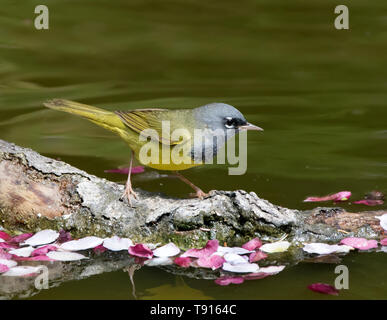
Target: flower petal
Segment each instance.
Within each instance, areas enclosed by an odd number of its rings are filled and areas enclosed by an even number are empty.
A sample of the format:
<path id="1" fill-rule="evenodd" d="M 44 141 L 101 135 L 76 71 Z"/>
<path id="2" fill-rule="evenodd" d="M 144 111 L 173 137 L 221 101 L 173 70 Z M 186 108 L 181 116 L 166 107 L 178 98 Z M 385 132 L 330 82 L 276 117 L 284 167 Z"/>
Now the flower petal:
<path id="1" fill-rule="evenodd" d="M 242 249 L 243 248 L 250 251 L 254 250 L 262 246 L 262 243 L 260 239 L 256 238 L 255 238 L 242 245 Z"/>
<path id="2" fill-rule="evenodd" d="M 181 257 L 194 257 L 199 258 L 209 256 L 216 252 L 219 246 L 219 241 L 217 240 L 209 240 L 204 248 L 200 249 L 191 249 L 187 250 L 184 254 L 181 255 Z"/>
<path id="3" fill-rule="evenodd" d="M 382 246 L 387 246 L 387 238 L 385 238 L 381 240 L 380 243 Z"/>
<path id="4" fill-rule="evenodd" d="M 10 250 L 9 253 L 20 257 L 27 257 L 31 256 L 32 253 L 35 249 L 31 246 L 27 247 L 25 247 L 17 249 Z"/>
<path id="5" fill-rule="evenodd" d="M 379 247 L 378 246 L 378 242 L 375 240 L 368 240 L 364 238 L 351 237 L 347 237 L 349 238 L 342 239 L 340 243 L 360 250 L 367 250 L 375 248 Z"/>
<path id="6" fill-rule="evenodd" d="M 153 258 L 145 261 L 144 264 L 148 266 L 158 266 L 167 265 L 171 265 L 173 264 L 173 260 L 171 258 L 167 257 L 156 257 L 158 258 Z"/>
<path id="7" fill-rule="evenodd" d="M 178 257 L 174 259 L 174 263 L 181 267 L 182 267 L 186 268 L 190 266 L 191 262 L 191 259 L 188 257 Z"/>
<path id="8" fill-rule="evenodd" d="M 22 242 L 23 242 L 29 238 L 33 236 L 33 233 L 23 233 L 25 234 L 21 234 L 17 236 L 12 237 L 12 239 L 8 241 L 14 244 L 18 244 Z"/>
<path id="9" fill-rule="evenodd" d="M 38 232 L 34 235 L 25 240 L 24 244 L 26 244 L 32 246 L 36 246 L 48 244 L 53 242 L 58 239 L 59 235 L 59 232 L 53 230 L 47 229 L 48 230 L 43 230 Z"/>
<path id="10" fill-rule="evenodd" d="M 146 245 L 142 244 L 137 244 L 134 246 L 130 246 L 128 250 L 129 254 L 133 255 L 134 256 L 146 258 L 151 258 L 153 257 L 153 253 Z"/>
<path id="11" fill-rule="evenodd" d="M 242 277 L 231 277 L 226 276 L 218 278 L 214 281 L 217 285 L 226 286 L 230 284 L 240 284 L 244 282 L 244 278 Z"/>
<path id="12" fill-rule="evenodd" d="M 268 257 L 268 255 L 260 250 L 252 252 L 249 256 L 249 262 L 251 263 L 259 261 L 264 259 Z"/>
<path id="13" fill-rule="evenodd" d="M 170 257 L 175 256 L 180 253 L 180 249 L 173 243 L 169 243 L 165 245 L 154 250 L 153 253 L 155 256 L 160 257 Z"/>
<path id="14" fill-rule="evenodd" d="M 89 236 L 89 237 L 82 238 L 78 240 L 73 240 L 60 244 L 60 248 L 64 250 L 73 251 L 85 250 L 93 248 L 98 246 L 103 243 L 104 239 L 97 237 L 93 236 Z"/>
<path id="15" fill-rule="evenodd" d="M 3 231 L 0 231 L 0 239 L 2 239 L 6 241 L 9 241 L 12 237 L 7 233 Z"/>
<path id="16" fill-rule="evenodd" d="M 41 266 L 33 267 L 35 266 L 16 266 L 11 268 L 8 271 L 2 274 L 4 276 L 34 276 L 41 271 Z"/>
<path id="17" fill-rule="evenodd" d="M 361 204 L 369 206 L 373 206 L 382 205 L 384 204 L 384 201 L 382 200 L 365 199 L 364 199 L 360 200 L 359 200 L 352 202 L 355 204 Z"/>
<path id="18" fill-rule="evenodd" d="M 67 242 L 73 240 L 71 235 L 70 232 L 64 231 L 66 230 L 61 229 L 60 231 L 59 229 L 59 237 L 57 241 L 58 243 L 62 243 Z"/>
<path id="19" fill-rule="evenodd" d="M 0 265 L 0 273 L 2 273 L 6 272 L 10 269 L 7 265 L 1 264 Z"/>
<path id="20" fill-rule="evenodd" d="M 83 259 L 88 259 L 88 258 L 81 254 L 75 252 L 61 251 L 52 251 L 47 253 L 47 256 L 53 260 L 60 261 L 75 261 Z"/>
<path id="21" fill-rule="evenodd" d="M 225 261 L 233 265 L 240 264 L 244 264 L 248 262 L 247 256 L 246 259 L 243 257 L 234 253 L 226 253 L 224 256 Z"/>
<path id="22" fill-rule="evenodd" d="M 347 201 L 351 196 L 351 192 L 349 191 L 342 191 L 337 193 L 321 197 L 309 197 L 304 200 L 304 202 L 314 202 L 329 201 L 333 201 L 337 202 L 342 201 Z"/>
<path id="23" fill-rule="evenodd" d="M 209 257 L 207 257 L 207 256 L 199 258 L 196 262 L 198 266 L 206 268 L 210 268 L 213 270 L 215 270 L 221 267 L 225 261 L 226 260 L 222 257 L 217 255 L 213 255 Z"/>
<path id="24" fill-rule="evenodd" d="M 259 270 L 259 266 L 257 264 L 253 263 L 249 263 L 233 265 L 229 263 L 225 262 L 223 265 L 222 269 L 226 271 L 238 273 L 254 273 L 258 271 Z"/>
<path id="25" fill-rule="evenodd" d="M 316 283 L 309 285 L 307 288 L 313 291 L 320 293 L 332 295 L 338 295 L 339 291 L 334 287 L 328 284 L 322 283 Z"/>
<path id="26" fill-rule="evenodd" d="M 110 238 L 106 238 L 103 243 L 103 246 L 108 249 L 112 251 L 115 251 L 128 250 L 130 246 L 133 246 L 133 243 L 131 239 L 127 238 L 121 238 L 117 236 L 114 236 Z"/>
<path id="27" fill-rule="evenodd" d="M 4 259 L 0 259 L 0 264 L 5 265 L 9 268 L 15 267 L 17 264 L 17 262 L 16 261 Z"/>
<path id="28" fill-rule="evenodd" d="M 349 246 L 345 245 L 333 245 L 322 243 L 307 243 L 303 248 L 303 250 L 309 253 L 313 253 L 323 255 L 330 254 L 336 252 L 344 253 L 348 252 L 353 248 Z"/>
<path id="29" fill-rule="evenodd" d="M 387 214 L 384 214 L 380 216 L 379 216 L 374 217 L 380 220 L 380 225 L 386 232 L 387 230 Z"/>
<path id="30" fill-rule="evenodd" d="M 227 253 L 232 253 L 241 255 L 251 253 L 252 251 L 253 250 L 248 250 L 244 248 L 240 247 L 228 247 L 218 246 L 216 253 L 220 255 L 223 255 Z"/>
<path id="31" fill-rule="evenodd" d="M 282 265 L 280 266 L 273 266 L 263 267 L 259 269 L 259 272 L 271 274 L 272 275 L 277 274 L 286 268 Z"/>
<path id="32" fill-rule="evenodd" d="M 37 255 L 39 256 L 25 257 L 15 257 L 14 259 L 18 261 L 52 261 L 54 260 L 50 258 L 46 255 Z"/>
<path id="33" fill-rule="evenodd" d="M 38 248 L 34 250 L 31 254 L 31 256 L 38 256 L 45 255 L 50 251 L 55 251 L 59 248 L 55 245 L 45 245 L 43 246 Z"/>
<path id="34" fill-rule="evenodd" d="M 276 253 L 283 252 L 287 251 L 290 246 L 290 243 L 287 241 L 277 241 L 279 242 L 267 243 L 260 247 L 260 250 L 269 253 Z"/>

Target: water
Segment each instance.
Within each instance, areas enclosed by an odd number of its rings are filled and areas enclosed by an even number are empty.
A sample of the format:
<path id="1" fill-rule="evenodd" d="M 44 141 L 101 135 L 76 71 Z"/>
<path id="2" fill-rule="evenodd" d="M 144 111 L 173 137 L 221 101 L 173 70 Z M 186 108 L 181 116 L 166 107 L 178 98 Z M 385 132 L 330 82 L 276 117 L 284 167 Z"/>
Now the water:
<path id="1" fill-rule="evenodd" d="M 264 128 L 264 133 L 248 133 L 248 172 L 242 176 L 228 176 L 225 166 L 208 166 L 187 171 L 186 176 L 206 191 L 213 189 L 243 189 L 255 192 L 273 203 L 290 208 L 309 209 L 315 205 L 301 202 L 308 195 L 321 195 L 349 189 L 357 200 L 370 190 L 387 191 L 387 131 L 386 127 L 387 75 L 386 61 L 387 39 L 387 4 L 383 1 L 350 1 L 350 31 L 338 31 L 333 28 L 335 1 L 247 1 L 239 5 L 235 2 L 215 0 L 210 3 L 167 1 L 52 1 L 48 4 L 50 12 L 50 30 L 36 31 L 33 26 L 34 7 L 41 2 L 28 0 L 20 4 L 4 0 L 0 12 L 0 138 L 35 150 L 50 157 L 59 158 L 90 173 L 116 181 L 124 181 L 126 177 L 106 174 L 104 170 L 128 163 L 130 151 L 120 139 L 93 124 L 73 116 L 42 108 L 42 102 L 51 98 L 66 98 L 113 110 L 152 107 L 182 108 L 199 106 L 213 101 L 229 103 L 237 107 L 249 121 Z M 182 278 L 154 268 L 143 268 L 135 274 L 137 296 L 147 299 L 180 298 L 232 299 L 237 298 L 332 298 L 310 292 L 304 287 L 313 282 L 334 282 L 334 265 L 305 263 L 291 268 L 274 277 L 249 282 L 233 287 L 218 287 L 211 281 Z M 340 298 L 385 298 L 387 293 L 384 268 L 386 257 L 383 253 L 350 254 L 344 260 L 350 271 L 350 289 L 341 294 Z M 39 294 L 33 298 L 107 298 L 132 299 L 128 274 L 118 271 L 67 283 Z M 185 197 L 191 190 L 174 179 L 147 181 L 134 178 L 135 185 L 144 189 Z M 345 209 L 357 211 L 369 208 L 346 204 Z"/>

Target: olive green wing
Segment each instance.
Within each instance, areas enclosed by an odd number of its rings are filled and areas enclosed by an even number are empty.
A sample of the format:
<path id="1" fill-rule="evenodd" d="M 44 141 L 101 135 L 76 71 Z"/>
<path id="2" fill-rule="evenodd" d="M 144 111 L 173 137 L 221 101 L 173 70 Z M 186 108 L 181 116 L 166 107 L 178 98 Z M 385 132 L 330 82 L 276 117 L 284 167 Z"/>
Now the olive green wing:
<path id="1" fill-rule="evenodd" d="M 136 109 L 138 110 L 126 111 L 115 111 L 114 113 L 118 115 L 127 127 L 140 134 L 144 134 L 143 131 L 147 129 L 152 129 L 156 131 L 156 133 L 146 132 L 146 136 L 150 136 L 154 139 L 158 140 L 161 144 L 172 145 L 178 144 L 185 140 L 171 139 L 171 135 L 174 129 L 182 126 L 176 116 L 177 111 L 165 109 Z M 163 123 L 165 120 L 164 127 L 163 131 Z"/>

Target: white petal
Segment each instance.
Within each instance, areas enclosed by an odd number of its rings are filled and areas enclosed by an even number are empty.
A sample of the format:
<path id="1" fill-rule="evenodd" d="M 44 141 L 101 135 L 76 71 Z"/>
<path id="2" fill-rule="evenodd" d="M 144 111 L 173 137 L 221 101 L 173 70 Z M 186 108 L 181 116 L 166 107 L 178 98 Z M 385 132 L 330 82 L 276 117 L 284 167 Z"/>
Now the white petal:
<path id="1" fill-rule="evenodd" d="M 383 229 L 386 230 L 387 230 L 387 214 L 384 214 L 380 216 L 376 216 L 374 217 L 380 220 L 380 224 Z"/>
<path id="2" fill-rule="evenodd" d="M 336 252 L 341 253 L 346 253 L 353 249 L 352 247 L 345 245 L 331 245 L 323 243 L 307 243 L 303 248 L 303 250 L 309 253 L 314 253 L 322 255 L 329 254 Z"/>
<path id="3" fill-rule="evenodd" d="M 103 246 L 108 249 L 112 251 L 115 251 L 128 250 L 130 246 L 133 246 L 133 241 L 128 238 L 121 238 L 117 236 L 114 236 L 110 238 L 106 238 L 103 243 Z"/>
<path id="4" fill-rule="evenodd" d="M 250 263 L 241 264 L 233 265 L 229 263 L 225 262 L 222 267 L 223 270 L 238 273 L 254 273 L 258 271 L 259 270 L 259 266 L 258 265 L 254 263 L 250 264 Z"/>
<path id="5" fill-rule="evenodd" d="M 47 253 L 47 255 L 48 257 L 54 260 L 61 261 L 74 261 L 88 258 L 83 255 L 75 252 L 57 251 L 51 251 Z"/>
<path id="6" fill-rule="evenodd" d="M 17 264 L 17 262 L 12 260 L 0 259 L 0 264 L 2 264 L 8 266 L 10 268 L 15 267 Z"/>
<path id="7" fill-rule="evenodd" d="M 20 276 L 35 275 L 36 273 L 40 273 L 41 267 L 41 266 L 34 267 L 32 266 L 16 266 L 12 268 L 11 268 L 6 272 L 1 275 L 6 276 Z"/>
<path id="8" fill-rule="evenodd" d="M 151 259 L 145 261 L 144 264 L 148 266 L 154 266 L 167 265 L 171 265 L 173 264 L 173 260 L 167 257 L 160 257 Z"/>
<path id="9" fill-rule="evenodd" d="M 38 232 L 34 235 L 26 240 L 26 241 L 23 243 L 31 246 L 35 246 L 47 244 L 54 242 L 59 236 L 59 232 L 53 230 L 47 229 L 48 230 L 43 230 Z"/>
<path id="10" fill-rule="evenodd" d="M 287 241 L 277 241 L 279 242 L 270 243 L 262 245 L 259 249 L 262 251 L 269 253 L 274 253 L 283 252 L 287 251 L 290 246 L 290 243 Z"/>
<path id="11" fill-rule="evenodd" d="M 153 252 L 154 256 L 161 257 L 169 257 L 174 256 L 180 253 L 180 249 L 173 243 L 169 243 L 167 244 L 154 250 Z"/>
<path id="12" fill-rule="evenodd" d="M 224 259 L 225 259 L 227 263 L 229 263 L 233 265 L 240 264 L 244 264 L 248 262 L 245 258 L 237 254 L 233 253 L 227 253 L 224 255 Z"/>
<path id="13" fill-rule="evenodd" d="M 347 253 L 352 250 L 354 250 L 354 248 L 350 246 L 346 245 L 337 245 L 338 248 L 337 248 L 336 252 L 339 253 Z"/>
<path id="14" fill-rule="evenodd" d="M 25 247 L 17 249 L 10 250 L 9 253 L 22 257 L 29 257 L 34 249 L 32 246 L 27 246 L 29 247 Z"/>
<path id="15" fill-rule="evenodd" d="M 232 253 L 240 255 L 247 254 L 253 252 L 243 248 L 239 247 L 225 247 L 219 246 L 217 252 L 217 253 L 221 253 L 218 255 L 223 255 L 227 253 Z"/>
<path id="16" fill-rule="evenodd" d="M 272 274 L 276 274 L 282 271 L 285 267 L 286 266 L 271 266 L 267 267 L 263 267 L 259 269 L 259 272 L 267 273 Z"/>
<path id="17" fill-rule="evenodd" d="M 5 242 L 5 240 L 1 238 L 0 239 L 0 243 L 3 242 Z"/>
<path id="18" fill-rule="evenodd" d="M 72 251 L 85 250 L 97 247 L 103 243 L 104 239 L 98 237 L 90 236 L 88 237 L 82 238 L 78 240 L 72 240 L 61 244 L 60 248 L 64 250 Z"/>

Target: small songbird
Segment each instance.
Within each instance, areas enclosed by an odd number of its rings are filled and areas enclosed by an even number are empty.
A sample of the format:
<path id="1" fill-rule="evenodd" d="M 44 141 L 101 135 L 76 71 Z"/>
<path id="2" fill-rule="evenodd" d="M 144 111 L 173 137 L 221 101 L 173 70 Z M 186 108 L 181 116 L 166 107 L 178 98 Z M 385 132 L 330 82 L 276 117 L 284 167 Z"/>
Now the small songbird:
<path id="1" fill-rule="evenodd" d="M 243 115 L 237 109 L 230 105 L 222 103 L 213 103 L 192 109 L 171 110 L 167 109 L 139 109 L 127 111 L 109 111 L 80 103 L 61 99 L 52 99 L 43 104 L 49 108 L 75 114 L 85 118 L 108 130 L 115 132 L 128 144 L 132 151 L 128 177 L 123 195 L 120 199 L 126 198 L 131 206 L 131 196 L 137 199 L 137 194 L 133 191 L 131 181 L 131 170 L 133 163 L 133 155 L 143 165 L 160 170 L 175 171 L 176 176 L 195 190 L 197 197 L 202 198 L 208 195 L 184 177 L 178 171 L 205 164 L 206 159 L 214 157 L 222 146 L 232 137 L 239 132 L 245 130 L 253 130 L 262 131 L 263 129 L 247 122 Z M 196 143 L 194 138 L 197 131 L 202 132 L 201 143 Z M 173 149 L 179 148 L 180 161 L 175 161 Z M 148 157 L 148 153 L 143 151 L 156 150 Z M 176 131 L 179 135 L 173 135 Z"/>

